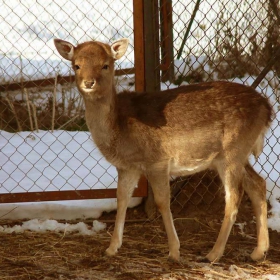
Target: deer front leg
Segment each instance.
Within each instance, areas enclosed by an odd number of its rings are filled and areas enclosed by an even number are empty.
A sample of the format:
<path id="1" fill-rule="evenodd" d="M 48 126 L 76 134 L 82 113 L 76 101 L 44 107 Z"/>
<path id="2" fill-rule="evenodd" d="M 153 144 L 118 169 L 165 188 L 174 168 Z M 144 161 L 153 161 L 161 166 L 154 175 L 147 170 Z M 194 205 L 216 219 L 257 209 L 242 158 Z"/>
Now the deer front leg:
<path id="1" fill-rule="evenodd" d="M 105 252 L 107 256 L 112 256 L 116 254 L 118 249 L 121 247 L 122 243 L 124 225 L 127 207 L 135 187 L 137 184 L 140 177 L 140 173 L 136 171 L 126 170 L 118 170 L 118 175 L 117 198 L 117 212 L 114 230 L 111 239 L 110 245 Z"/>
<path id="2" fill-rule="evenodd" d="M 180 254 L 179 250 L 180 246 L 179 240 L 175 229 L 171 212 L 170 207 L 170 189 L 168 171 L 163 167 L 154 170 L 148 174 L 148 179 L 151 185 L 154 195 L 155 202 L 157 206 L 160 213 L 161 213 L 168 239 L 169 251 L 169 259 L 177 262 L 180 258 Z"/>

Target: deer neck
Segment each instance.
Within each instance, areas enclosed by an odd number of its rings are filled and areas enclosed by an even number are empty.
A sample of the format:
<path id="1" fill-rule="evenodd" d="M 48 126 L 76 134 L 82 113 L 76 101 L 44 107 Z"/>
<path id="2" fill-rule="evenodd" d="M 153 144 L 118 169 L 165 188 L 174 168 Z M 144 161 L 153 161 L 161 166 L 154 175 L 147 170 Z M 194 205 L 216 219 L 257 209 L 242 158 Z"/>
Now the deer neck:
<path id="1" fill-rule="evenodd" d="M 92 135 L 94 141 L 98 147 L 102 150 L 102 146 L 103 147 L 109 146 L 108 147 L 112 146 L 116 133 L 117 129 L 116 124 L 116 92 L 115 87 L 112 87 L 112 92 L 106 96 L 100 98 L 87 100 L 86 101 L 84 97 L 86 113 L 85 111 L 87 125 Z"/>

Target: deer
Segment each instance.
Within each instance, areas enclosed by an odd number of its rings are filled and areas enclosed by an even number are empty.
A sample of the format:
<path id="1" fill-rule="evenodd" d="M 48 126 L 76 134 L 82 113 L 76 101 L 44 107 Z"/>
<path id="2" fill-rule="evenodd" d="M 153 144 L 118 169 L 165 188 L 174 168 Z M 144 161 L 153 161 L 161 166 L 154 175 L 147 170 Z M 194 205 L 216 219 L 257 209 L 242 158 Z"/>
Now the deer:
<path id="1" fill-rule="evenodd" d="M 155 202 L 162 217 L 168 240 L 169 260 L 180 262 L 180 245 L 170 208 L 170 176 L 187 176 L 208 169 L 216 170 L 223 184 L 225 192 L 225 207 L 224 218 L 216 241 L 211 251 L 206 255 L 205 260 L 211 262 L 217 262 L 223 255 L 228 238 L 236 218 L 242 195 L 246 192 L 251 200 L 256 219 L 257 244 L 250 256 L 252 260 L 258 261 L 264 258 L 269 248 L 269 239 L 267 223 L 266 182 L 253 168 L 248 158 L 252 154 L 257 158 L 262 152 L 266 133 L 270 126 L 273 116 L 273 110 L 267 98 L 263 96 L 250 86 L 224 81 L 202 82 L 156 92 L 145 92 L 125 91 L 117 93 L 114 80 L 114 62 L 124 56 L 129 44 L 129 39 L 122 38 L 110 44 L 94 41 L 86 41 L 75 46 L 70 42 L 55 38 L 54 44 L 59 54 L 65 59 L 71 62 L 75 75 L 76 85 L 84 101 L 86 122 L 94 142 L 107 161 L 116 167 L 118 175 L 117 192 L 117 210 L 114 228 L 109 247 L 105 251 L 106 256 L 114 256 L 122 245 L 125 220 L 128 203 L 141 175 L 146 177 L 153 191 Z"/>

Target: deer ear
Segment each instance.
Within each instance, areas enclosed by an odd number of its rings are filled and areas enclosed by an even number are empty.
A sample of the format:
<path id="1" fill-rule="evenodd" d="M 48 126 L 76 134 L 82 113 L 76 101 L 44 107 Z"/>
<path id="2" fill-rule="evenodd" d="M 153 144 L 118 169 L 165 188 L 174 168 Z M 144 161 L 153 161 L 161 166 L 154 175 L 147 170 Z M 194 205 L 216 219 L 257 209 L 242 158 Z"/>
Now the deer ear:
<path id="1" fill-rule="evenodd" d="M 54 39 L 54 43 L 57 50 L 61 56 L 67 60 L 72 60 L 74 53 L 74 47 L 71 43 L 58 39 Z"/>
<path id="2" fill-rule="evenodd" d="M 116 59 L 116 60 L 121 58 L 125 53 L 129 44 L 129 40 L 127 38 L 123 38 L 123 39 L 118 40 L 114 42 L 111 46 L 111 49 L 113 54 L 113 58 Z"/>

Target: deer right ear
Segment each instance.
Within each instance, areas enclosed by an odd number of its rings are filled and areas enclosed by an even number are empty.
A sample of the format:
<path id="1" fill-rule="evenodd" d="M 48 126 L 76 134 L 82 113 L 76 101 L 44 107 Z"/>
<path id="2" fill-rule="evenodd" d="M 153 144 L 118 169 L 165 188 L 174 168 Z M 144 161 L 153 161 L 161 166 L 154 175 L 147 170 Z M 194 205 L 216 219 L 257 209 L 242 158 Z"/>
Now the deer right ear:
<path id="1" fill-rule="evenodd" d="M 72 60 L 74 53 L 74 46 L 70 43 L 69 42 L 58 39 L 54 39 L 54 43 L 57 50 L 61 56 L 67 60 Z"/>

